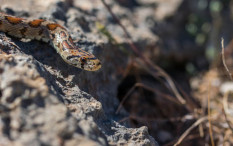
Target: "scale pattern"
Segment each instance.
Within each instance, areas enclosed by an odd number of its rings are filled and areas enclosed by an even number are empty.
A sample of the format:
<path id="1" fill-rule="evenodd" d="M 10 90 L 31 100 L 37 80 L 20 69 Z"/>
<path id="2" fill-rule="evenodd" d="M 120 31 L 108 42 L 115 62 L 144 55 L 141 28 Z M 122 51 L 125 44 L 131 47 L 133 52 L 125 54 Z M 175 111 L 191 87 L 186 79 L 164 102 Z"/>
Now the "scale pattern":
<path id="1" fill-rule="evenodd" d="M 11 36 L 19 38 L 32 39 L 38 40 L 49 43 L 55 48 L 57 52 L 63 59 L 63 60 L 69 64 L 82 69 L 90 71 L 96 71 L 100 69 L 101 68 L 101 64 L 100 62 L 94 55 L 87 52 L 75 46 L 75 45 L 67 30 L 62 26 L 54 22 L 45 20 L 43 19 L 26 19 L 12 16 L 4 13 L 0 13 L 0 31 L 4 32 Z"/>

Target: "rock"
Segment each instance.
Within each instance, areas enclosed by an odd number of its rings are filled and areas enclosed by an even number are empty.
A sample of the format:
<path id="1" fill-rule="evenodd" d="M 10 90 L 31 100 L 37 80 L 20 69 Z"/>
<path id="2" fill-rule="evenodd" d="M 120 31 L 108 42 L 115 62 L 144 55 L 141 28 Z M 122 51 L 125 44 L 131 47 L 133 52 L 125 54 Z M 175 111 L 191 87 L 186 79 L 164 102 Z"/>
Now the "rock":
<path id="1" fill-rule="evenodd" d="M 0 48 L 1 52 L 0 59 L 0 89 L 1 93 L 0 104 L 0 145 L 6 146 L 11 145 L 21 145 L 25 146 L 34 145 L 62 145 L 66 146 L 87 145 L 157 145 L 154 139 L 150 136 L 146 127 L 136 128 L 130 128 L 129 123 L 125 122 L 120 123 L 116 122 L 127 116 L 127 112 L 122 108 L 119 114 L 115 114 L 116 110 L 119 105 L 119 101 L 116 97 L 117 93 L 117 86 L 127 63 L 128 57 L 123 51 L 119 51 L 118 46 L 109 42 L 107 37 L 100 33 L 95 25 L 96 17 L 80 10 L 73 8 L 65 2 L 57 1 L 50 7 L 42 5 L 46 11 L 42 13 L 37 13 L 32 9 L 25 11 L 17 9 L 20 13 L 14 13 L 19 16 L 36 16 L 55 20 L 67 27 L 73 37 L 76 41 L 77 46 L 95 54 L 102 62 L 103 66 L 101 70 L 97 72 L 89 72 L 78 69 L 65 63 L 52 47 L 45 43 L 37 41 L 23 42 L 17 39 L 6 36 L 4 33 L 0 34 Z M 14 12 L 16 5 L 6 6 L 4 7 Z"/>
<path id="2" fill-rule="evenodd" d="M 102 135 L 97 135 L 99 129 L 95 128 L 91 128 L 96 132 L 85 133 L 86 130 L 81 123 L 86 123 L 90 120 L 85 119 L 78 120 L 72 116 L 60 97 L 53 92 L 49 90 L 46 79 L 39 74 L 48 74 L 45 69 L 36 62 L 32 57 L 23 55 L 14 55 L 1 55 L 0 71 L 2 71 L 0 77 L 1 81 L 0 85 L 1 89 L 1 113 L 0 111 L 1 122 L 0 126 L 2 136 L 15 144 L 28 145 L 39 145 L 43 144 L 50 145 L 58 145 L 65 144 L 70 141 L 74 141 L 76 139 L 80 139 L 80 136 L 83 137 L 96 145 L 107 145 L 106 138 Z"/>

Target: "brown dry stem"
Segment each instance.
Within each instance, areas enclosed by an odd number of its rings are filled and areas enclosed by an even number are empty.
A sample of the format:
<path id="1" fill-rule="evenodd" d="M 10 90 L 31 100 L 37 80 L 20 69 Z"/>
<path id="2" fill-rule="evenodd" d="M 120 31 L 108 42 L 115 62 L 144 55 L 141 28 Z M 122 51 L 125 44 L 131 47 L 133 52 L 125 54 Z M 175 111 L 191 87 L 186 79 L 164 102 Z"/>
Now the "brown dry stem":
<path id="1" fill-rule="evenodd" d="M 232 75 L 229 70 L 226 64 L 225 60 L 225 56 L 224 51 L 225 53 L 224 48 L 224 41 L 223 37 L 221 42 L 222 48 L 222 61 L 225 68 L 231 80 L 232 80 Z"/>
<path id="2" fill-rule="evenodd" d="M 232 132 L 233 132 L 233 127 L 231 125 L 229 119 L 228 121 L 227 112 L 226 114 L 228 107 L 228 102 L 227 104 L 229 92 L 227 92 L 224 94 L 223 101 L 223 110 L 224 116 L 228 125 Z M 221 42 L 222 48 L 222 61 L 225 68 L 231 80 L 232 80 L 232 75 L 229 70 L 226 64 L 225 60 L 225 56 L 224 51 L 225 53 L 224 48 L 225 48 L 224 45 L 224 41 L 223 37 Z"/>
<path id="3" fill-rule="evenodd" d="M 222 103 L 223 105 L 223 110 L 224 116 L 226 120 L 228 126 L 231 130 L 233 133 L 233 127 L 232 127 L 229 119 L 227 115 L 228 107 L 228 98 L 229 92 L 226 92 L 224 95 Z"/>
<path id="4" fill-rule="evenodd" d="M 208 87 L 209 88 L 208 91 L 208 118 L 209 128 L 209 132 L 211 143 L 212 146 L 215 146 L 213 138 L 213 135 L 211 121 L 211 117 L 210 104 L 210 81 Z"/>
<path id="5" fill-rule="evenodd" d="M 175 146 L 179 145 L 184 139 L 191 131 L 192 130 L 200 124 L 205 121 L 209 119 L 208 118 L 206 115 L 205 117 L 203 117 L 199 119 L 190 127 L 185 131 L 174 145 Z"/>

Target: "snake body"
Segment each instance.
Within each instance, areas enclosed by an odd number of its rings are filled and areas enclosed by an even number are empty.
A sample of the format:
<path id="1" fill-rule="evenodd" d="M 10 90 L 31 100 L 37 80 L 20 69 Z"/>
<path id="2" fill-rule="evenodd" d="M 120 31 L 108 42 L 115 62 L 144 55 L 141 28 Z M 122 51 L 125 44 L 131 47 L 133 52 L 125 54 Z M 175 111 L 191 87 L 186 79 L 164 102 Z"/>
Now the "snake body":
<path id="1" fill-rule="evenodd" d="M 3 13 L 0 12 L 0 31 L 4 32 L 11 36 L 19 38 L 32 39 L 39 40 L 44 42 L 49 43 L 55 48 L 57 52 L 63 59 L 63 60 L 69 64 L 82 69 L 90 71 L 95 71 L 101 68 L 101 64 L 100 62 L 94 55 L 87 52 L 75 46 L 75 45 L 67 30 L 62 26 L 54 22 L 45 20 L 43 19 L 26 19 L 13 16 Z"/>

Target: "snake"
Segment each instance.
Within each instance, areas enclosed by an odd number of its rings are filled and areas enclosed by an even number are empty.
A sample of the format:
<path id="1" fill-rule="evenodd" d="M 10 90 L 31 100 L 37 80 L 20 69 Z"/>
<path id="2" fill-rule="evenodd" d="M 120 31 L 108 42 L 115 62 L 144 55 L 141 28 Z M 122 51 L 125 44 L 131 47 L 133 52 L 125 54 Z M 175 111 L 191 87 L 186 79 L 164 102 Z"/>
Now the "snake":
<path id="1" fill-rule="evenodd" d="M 65 62 L 71 65 L 84 70 L 91 71 L 96 71 L 100 69 L 101 65 L 100 60 L 96 58 L 93 54 L 89 53 L 78 47 L 74 44 L 73 40 L 69 34 L 66 28 L 62 26 L 57 23 L 43 19 L 29 19 L 18 17 L 17 17 L 0 12 L 0 31 L 5 33 L 10 36 L 22 39 L 26 39 L 42 41 L 43 42 L 48 43 L 52 46 Z"/>

